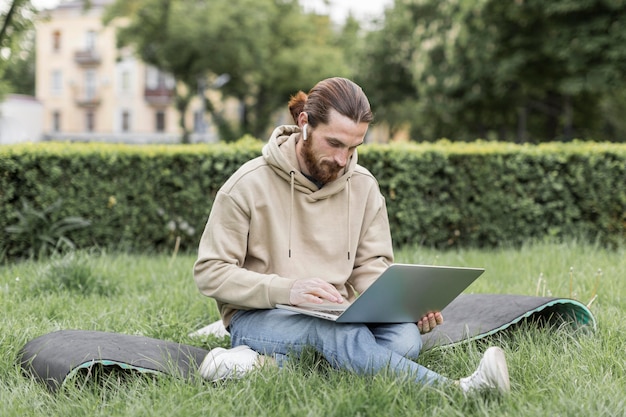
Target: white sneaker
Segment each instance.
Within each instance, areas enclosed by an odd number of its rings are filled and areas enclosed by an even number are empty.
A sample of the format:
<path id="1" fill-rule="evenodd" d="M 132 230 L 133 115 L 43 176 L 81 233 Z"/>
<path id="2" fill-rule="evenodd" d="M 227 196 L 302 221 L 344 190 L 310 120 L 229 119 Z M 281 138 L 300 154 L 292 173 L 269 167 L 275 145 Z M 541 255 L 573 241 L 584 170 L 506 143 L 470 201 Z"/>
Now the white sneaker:
<path id="1" fill-rule="evenodd" d="M 258 353 L 245 345 L 241 345 L 231 349 L 217 348 L 212 350 L 207 354 L 199 368 L 200 375 L 205 379 L 211 381 L 216 381 L 231 378 L 241 378 L 248 372 L 254 369 L 258 364 Z"/>
<path id="2" fill-rule="evenodd" d="M 504 352 L 500 347 L 490 347 L 485 351 L 484 355 L 479 364 L 477 369 L 471 376 L 460 379 L 459 384 L 462 390 L 466 393 L 490 390 L 496 390 L 503 394 L 510 392 L 510 382 L 507 364 L 505 359 Z"/>

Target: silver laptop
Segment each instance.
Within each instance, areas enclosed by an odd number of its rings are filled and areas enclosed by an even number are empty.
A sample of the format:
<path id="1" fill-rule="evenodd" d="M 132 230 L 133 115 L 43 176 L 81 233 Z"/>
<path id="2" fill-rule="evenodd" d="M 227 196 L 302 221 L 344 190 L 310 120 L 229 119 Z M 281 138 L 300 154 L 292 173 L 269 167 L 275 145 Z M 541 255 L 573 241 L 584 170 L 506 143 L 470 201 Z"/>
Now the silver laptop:
<path id="1" fill-rule="evenodd" d="M 484 272 L 484 268 L 477 268 L 398 264 L 391 264 L 372 285 L 351 303 L 345 302 L 341 304 L 334 303 L 312 304 L 295 306 L 279 304 L 275 307 L 342 323 L 393 323 L 416 322 L 430 312 L 441 311 Z"/>

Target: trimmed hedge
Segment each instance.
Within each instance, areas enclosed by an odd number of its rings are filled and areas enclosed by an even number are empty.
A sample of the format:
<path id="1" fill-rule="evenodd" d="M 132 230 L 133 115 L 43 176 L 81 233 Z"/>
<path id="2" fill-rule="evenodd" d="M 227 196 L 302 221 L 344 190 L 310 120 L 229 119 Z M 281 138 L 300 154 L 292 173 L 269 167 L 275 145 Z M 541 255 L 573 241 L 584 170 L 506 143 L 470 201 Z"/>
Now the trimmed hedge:
<path id="1" fill-rule="evenodd" d="M 387 201 L 392 234 L 396 245 L 416 243 L 441 247 L 460 245 L 478 247 L 520 243 L 530 238 L 581 236 L 597 239 L 605 245 L 621 244 L 626 235 L 626 145 L 588 142 L 554 143 L 531 146 L 487 142 L 457 143 L 442 141 L 437 143 L 417 144 L 366 145 L 359 149 L 359 161 L 377 177 Z M 260 154 L 262 143 L 248 139 L 233 144 L 191 145 L 117 145 L 93 143 L 41 143 L 0 147 L 0 237 L 0 257 L 19 257 L 28 252 L 27 241 L 3 231 L 14 222 L 23 200 L 42 209 L 62 198 L 61 208 L 52 215 L 57 219 L 78 215 L 92 222 L 88 228 L 72 231 L 69 237 L 80 247 L 98 246 L 133 251 L 172 250 L 178 237 L 181 249 L 195 249 L 219 187 L 244 162 Z"/>
<path id="2" fill-rule="evenodd" d="M 73 231 L 68 236 L 79 247 L 99 246 L 132 251 L 172 250 L 179 235 L 182 250 L 196 247 L 217 190 L 227 177 L 239 167 L 243 161 L 258 156 L 261 146 L 256 142 L 233 145 L 119 145 L 88 143 L 43 143 L 0 147 L 0 231 L 15 221 L 14 213 L 21 208 L 22 199 L 43 210 L 62 197 L 63 204 L 54 217 L 81 216 L 91 221 L 91 227 Z M 3 232 L 0 236 L 0 259 L 3 252 L 9 257 L 19 256 L 28 251 L 23 240 L 16 240 Z"/>
<path id="3" fill-rule="evenodd" d="M 378 176 L 382 191 L 388 198 L 389 215 L 395 244 L 419 243 L 441 247 L 457 245 L 480 247 L 508 244 L 519 244 L 529 239 L 551 237 L 583 237 L 596 240 L 610 246 L 623 243 L 626 233 L 626 145 L 588 142 L 562 143 L 551 143 L 534 146 L 487 142 L 453 143 L 444 141 L 434 144 L 413 144 L 376 147 L 369 150 L 360 161 Z"/>

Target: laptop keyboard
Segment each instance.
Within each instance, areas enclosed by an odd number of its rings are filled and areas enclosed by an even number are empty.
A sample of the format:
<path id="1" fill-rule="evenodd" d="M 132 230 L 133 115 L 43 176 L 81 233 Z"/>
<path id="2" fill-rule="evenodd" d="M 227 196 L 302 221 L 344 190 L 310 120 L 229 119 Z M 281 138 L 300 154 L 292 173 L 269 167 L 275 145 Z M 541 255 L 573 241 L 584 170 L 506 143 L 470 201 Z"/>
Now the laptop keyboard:
<path id="1" fill-rule="evenodd" d="M 345 312 L 345 310 L 337 310 L 319 309 L 313 309 L 313 311 L 321 313 L 333 315 L 338 316 Z"/>

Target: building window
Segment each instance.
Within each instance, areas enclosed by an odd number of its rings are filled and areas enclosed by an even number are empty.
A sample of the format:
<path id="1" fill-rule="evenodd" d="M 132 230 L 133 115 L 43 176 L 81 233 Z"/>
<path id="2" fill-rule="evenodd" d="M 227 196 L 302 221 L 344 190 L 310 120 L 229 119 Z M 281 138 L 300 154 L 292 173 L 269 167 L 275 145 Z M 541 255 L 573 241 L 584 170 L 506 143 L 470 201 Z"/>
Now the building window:
<path id="1" fill-rule="evenodd" d="M 146 85 L 148 89 L 155 90 L 159 87 L 159 70 L 153 67 L 147 67 L 146 70 Z"/>
<path id="2" fill-rule="evenodd" d="M 130 130 L 130 112 L 126 110 L 125 109 L 122 113 L 121 124 L 121 128 L 122 132 L 129 132 Z"/>
<path id="3" fill-rule="evenodd" d="M 97 36 L 96 31 L 92 30 L 90 30 L 86 32 L 85 41 L 85 50 L 90 51 L 94 51 L 96 48 L 96 44 Z"/>
<path id="4" fill-rule="evenodd" d="M 175 86 L 175 79 L 170 75 L 158 69 L 158 68 L 150 66 L 146 68 L 146 87 L 151 90 L 164 89 L 173 89 Z"/>
<path id="5" fill-rule="evenodd" d="M 163 111 L 157 111 L 156 114 L 156 131 L 161 133 L 165 131 L 165 112 Z"/>
<path id="6" fill-rule="evenodd" d="M 86 70 L 85 73 L 85 99 L 92 102 L 96 97 L 96 92 L 97 87 L 96 78 L 96 70 Z"/>
<path id="7" fill-rule="evenodd" d="M 60 70 L 53 70 L 51 76 L 51 91 L 53 95 L 60 95 L 62 92 L 63 88 L 62 71 Z"/>
<path id="8" fill-rule="evenodd" d="M 93 132 L 95 129 L 95 117 L 94 112 L 90 111 L 87 111 L 85 120 L 86 126 L 86 131 L 89 132 Z"/>
<path id="9" fill-rule="evenodd" d="M 131 89 L 130 82 L 130 71 L 128 70 L 123 70 L 122 74 L 121 75 L 121 89 L 122 93 L 129 93 Z"/>
<path id="10" fill-rule="evenodd" d="M 60 132 L 61 130 L 61 115 L 60 111 L 54 111 L 52 115 L 52 130 L 55 132 Z"/>
<path id="11" fill-rule="evenodd" d="M 61 31 L 57 30 L 53 32 L 52 37 L 52 46 L 53 52 L 59 52 L 61 48 Z"/>

